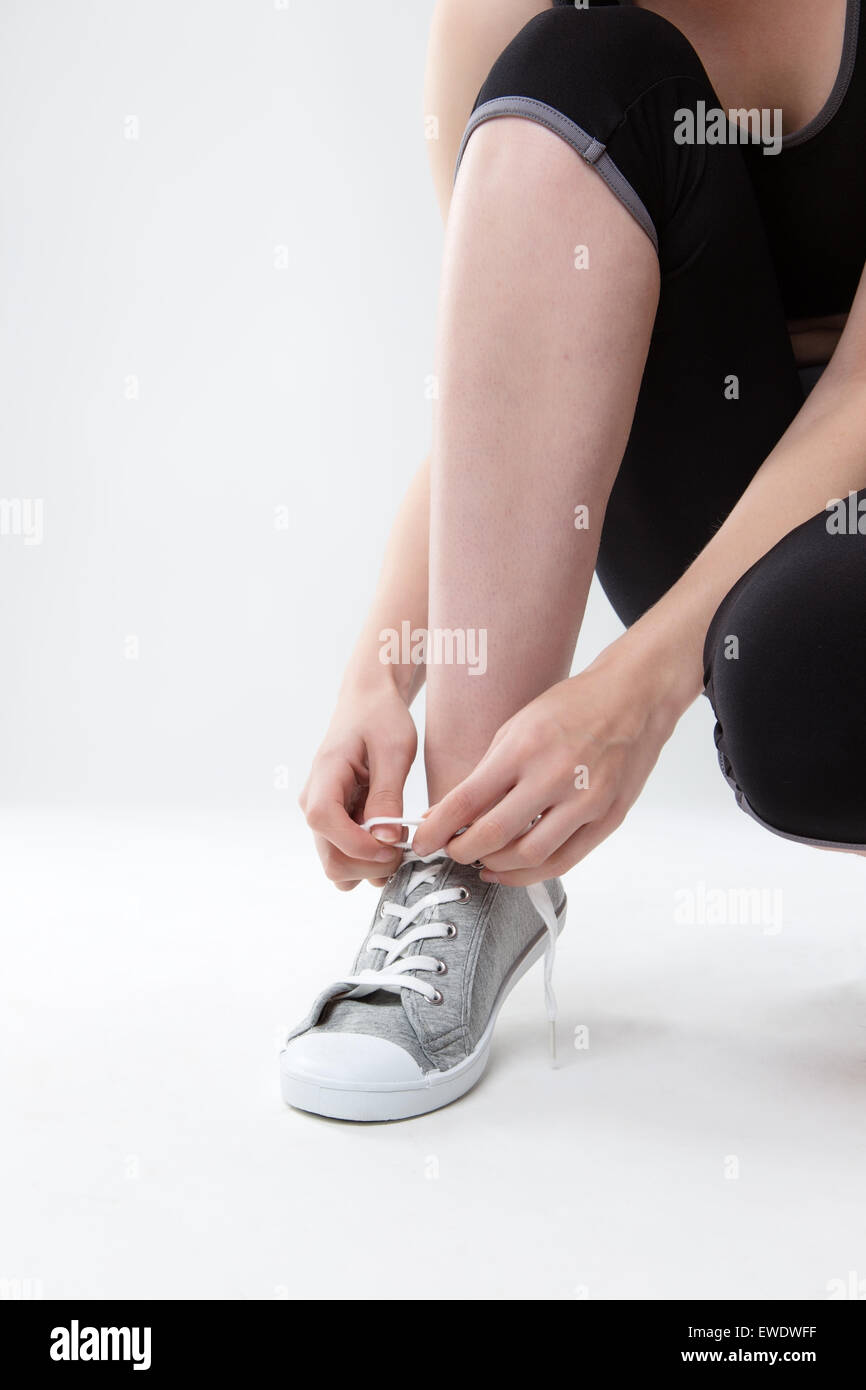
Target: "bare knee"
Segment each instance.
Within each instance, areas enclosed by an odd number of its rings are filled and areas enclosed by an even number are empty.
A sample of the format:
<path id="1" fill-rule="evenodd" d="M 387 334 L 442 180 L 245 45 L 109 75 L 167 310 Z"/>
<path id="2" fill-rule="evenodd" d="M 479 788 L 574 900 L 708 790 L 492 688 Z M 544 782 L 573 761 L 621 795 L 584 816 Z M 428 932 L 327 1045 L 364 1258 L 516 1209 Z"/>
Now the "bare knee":
<path id="1" fill-rule="evenodd" d="M 478 92 L 496 58 L 529 20 L 550 7 L 551 0 L 437 0 L 429 37 L 424 93 L 427 145 L 436 193 L 444 220 L 450 204 L 454 171 L 461 138 Z"/>

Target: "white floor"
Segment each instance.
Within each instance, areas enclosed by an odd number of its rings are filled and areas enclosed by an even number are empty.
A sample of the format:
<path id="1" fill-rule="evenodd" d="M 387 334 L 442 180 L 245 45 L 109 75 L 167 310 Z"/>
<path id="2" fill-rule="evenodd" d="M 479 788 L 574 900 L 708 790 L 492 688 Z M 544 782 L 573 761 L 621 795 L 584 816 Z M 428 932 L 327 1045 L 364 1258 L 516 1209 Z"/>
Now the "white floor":
<path id="1" fill-rule="evenodd" d="M 372 890 L 342 898 L 322 882 L 294 816 L 6 811 L 0 817 L 1 1007 L 0 1288 L 54 1297 L 527 1298 L 822 1297 L 866 1276 L 866 863 L 847 856 L 818 854 L 769 836 L 731 808 L 704 822 L 647 803 L 569 879 L 570 917 L 558 960 L 562 1066 L 547 1067 L 541 983 L 537 970 L 521 983 L 501 1017 L 490 1071 L 475 1092 L 451 1108 L 405 1124 L 354 1127 L 290 1112 L 278 1098 L 276 1053 L 281 1030 L 305 1011 L 314 991 L 347 964 L 371 907 Z M 718 905 L 728 922 L 682 921 L 689 902 Z M 766 890 L 758 920 L 744 921 L 738 889 Z M 589 1028 L 589 1048 L 572 1046 L 575 1027 Z"/>

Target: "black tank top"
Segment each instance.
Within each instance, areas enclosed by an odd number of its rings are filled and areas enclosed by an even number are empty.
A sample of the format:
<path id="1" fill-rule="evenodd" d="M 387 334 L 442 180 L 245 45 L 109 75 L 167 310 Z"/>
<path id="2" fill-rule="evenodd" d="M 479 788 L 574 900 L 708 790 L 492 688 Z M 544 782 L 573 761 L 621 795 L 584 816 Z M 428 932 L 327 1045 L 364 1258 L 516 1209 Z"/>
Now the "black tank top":
<path id="1" fill-rule="evenodd" d="M 850 309 L 866 259 L 866 40 L 861 0 L 848 0 L 842 56 L 835 84 L 822 110 L 802 128 L 783 136 L 781 151 L 766 156 L 759 145 L 741 145 L 767 231 L 787 317 L 797 319 L 844 313 Z M 591 0 L 595 3 L 629 3 L 633 0 Z"/>
<path id="2" fill-rule="evenodd" d="M 834 86 L 824 107 L 806 126 L 783 137 L 780 153 L 766 156 L 756 144 L 742 147 L 767 231 L 788 319 L 827 315 L 849 311 L 866 258 L 866 56 L 860 0 L 848 0 L 842 59 Z"/>

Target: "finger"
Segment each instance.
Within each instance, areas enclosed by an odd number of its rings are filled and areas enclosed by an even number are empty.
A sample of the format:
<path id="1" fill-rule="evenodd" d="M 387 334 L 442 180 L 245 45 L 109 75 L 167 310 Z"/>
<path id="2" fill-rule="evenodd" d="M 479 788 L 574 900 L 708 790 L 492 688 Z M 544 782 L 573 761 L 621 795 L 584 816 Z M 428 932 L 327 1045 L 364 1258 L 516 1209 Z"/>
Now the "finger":
<path id="1" fill-rule="evenodd" d="M 363 820 L 367 821 L 376 817 L 400 817 L 403 813 L 403 787 L 412 762 L 402 750 L 384 749 L 379 746 L 368 747 L 370 782 L 369 790 L 364 807 Z M 394 844 L 403 838 L 402 827 L 398 825 L 386 825 L 372 828 L 372 837 L 384 843 Z"/>
<path id="2" fill-rule="evenodd" d="M 604 818 L 585 824 L 559 847 L 549 859 L 534 869 L 507 871 L 495 874 L 482 871 L 480 877 L 486 881 L 497 882 L 510 886 L 527 886 L 547 879 L 559 877 L 577 864 L 602 842 L 622 823 L 625 814 L 615 802 Z"/>
<path id="3" fill-rule="evenodd" d="M 478 767 L 433 807 L 416 831 L 413 846 L 419 854 L 429 854 L 446 846 L 464 826 L 471 826 L 481 814 L 501 799 L 513 787 L 513 778 L 505 758 L 486 755 Z"/>
<path id="4" fill-rule="evenodd" d="M 316 849 L 326 876 L 334 883 L 355 882 L 365 879 L 380 879 L 388 866 L 380 860 L 361 859 L 346 856 L 326 837 L 315 834 L 314 839 Z M 400 850 L 393 849 L 387 852 L 393 868 L 396 868 L 402 858 Z"/>
<path id="5" fill-rule="evenodd" d="M 574 805 L 560 804 L 545 811 L 535 826 L 512 838 L 500 851 L 482 856 L 485 870 L 497 875 L 510 871 L 520 871 L 533 870 L 545 864 L 574 834 L 580 825 L 580 818 Z"/>
<path id="6" fill-rule="evenodd" d="M 448 853 L 458 862 L 469 864 L 479 860 L 487 866 L 503 851 L 527 832 L 533 820 L 545 805 L 550 790 L 540 785 L 520 783 L 501 800 L 482 813 L 466 832 L 448 843 Z"/>
<path id="7" fill-rule="evenodd" d="M 314 833 L 322 837 L 349 859 L 383 864 L 393 859 L 393 851 L 375 840 L 369 832 L 364 830 L 352 819 L 347 810 L 356 786 L 355 775 L 349 763 L 341 758 L 336 758 L 327 765 L 320 766 L 312 778 L 305 813 L 306 819 Z M 346 874 L 345 878 L 358 876 Z"/>

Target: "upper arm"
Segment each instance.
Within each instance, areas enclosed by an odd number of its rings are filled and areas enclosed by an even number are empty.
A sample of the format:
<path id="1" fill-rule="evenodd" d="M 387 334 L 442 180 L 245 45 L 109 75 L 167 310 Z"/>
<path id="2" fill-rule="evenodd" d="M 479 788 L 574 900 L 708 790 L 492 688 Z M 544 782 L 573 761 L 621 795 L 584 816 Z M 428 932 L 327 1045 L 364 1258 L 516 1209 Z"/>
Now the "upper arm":
<path id="1" fill-rule="evenodd" d="M 465 126 L 480 88 L 496 58 L 525 24 L 537 14 L 551 8 L 552 0 L 437 0 L 429 38 L 424 90 L 425 118 L 435 117 L 436 138 L 427 141 L 435 188 L 443 219 L 447 216 L 457 155 Z"/>

